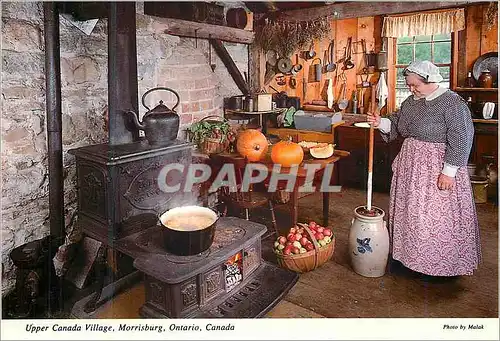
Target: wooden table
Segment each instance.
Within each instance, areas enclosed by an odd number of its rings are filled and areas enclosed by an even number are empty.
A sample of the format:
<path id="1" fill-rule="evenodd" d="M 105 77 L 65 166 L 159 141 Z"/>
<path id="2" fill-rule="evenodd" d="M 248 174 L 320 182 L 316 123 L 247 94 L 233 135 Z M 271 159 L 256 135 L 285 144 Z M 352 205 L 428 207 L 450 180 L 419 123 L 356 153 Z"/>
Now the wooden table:
<path id="1" fill-rule="evenodd" d="M 334 164 L 342 158 L 347 156 L 351 153 L 341 150 L 335 150 L 334 154 L 332 157 L 325 159 L 314 159 L 308 154 L 306 154 L 304 159 L 297 169 L 297 176 L 296 181 L 290 196 L 289 206 L 291 207 L 292 227 L 298 222 L 298 205 L 299 193 L 298 189 L 306 183 L 307 170 L 305 165 L 310 164 L 319 164 L 320 166 L 315 171 L 313 183 L 316 185 L 316 192 L 319 189 L 317 185 L 319 179 L 319 184 L 321 184 L 321 180 L 327 166 Z M 252 163 L 256 163 L 263 164 L 268 170 L 268 177 L 263 182 L 268 184 L 274 170 L 274 164 L 270 157 L 270 149 L 262 161 Z M 323 225 L 327 226 L 329 222 L 329 217 L 328 213 L 329 209 L 329 192 L 323 192 Z M 232 157 L 235 159 L 243 159 L 243 157 L 236 153 L 224 154 L 224 155 Z M 279 174 L 289 174 L 291 168 L 282 167 Z M 278 182 L 278 188 L 283 188 L 282 184 L 287 182 L 283 180 Z M 329 179 L 329 184 L 331 184 L 331 179 Z"/>

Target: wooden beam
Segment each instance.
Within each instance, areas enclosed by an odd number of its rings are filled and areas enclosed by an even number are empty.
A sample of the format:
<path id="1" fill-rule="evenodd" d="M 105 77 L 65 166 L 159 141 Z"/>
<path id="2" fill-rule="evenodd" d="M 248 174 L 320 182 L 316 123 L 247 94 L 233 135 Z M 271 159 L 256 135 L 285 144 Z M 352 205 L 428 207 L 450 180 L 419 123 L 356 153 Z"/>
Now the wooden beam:
<path id="1" fill-rule="evenodd" d="M 215 39 L 209 39 L 209 41 L 214 48 L 214 49 L 223 62 L 236 84 L 240 90 L 244 95 L 249 95 L 249 90 L 248 85 L 244 79 L 229 53 L 223 44 L 221 40 Z"/>
<path id="2" fill-rule="evenodd" d="M 289 20 L 297 20 L 304 21 L 313 20 L 337 13 L 336 18 L 342 19 L 371 16 L 397 14 L 457 7 L 479 2 L 479 1 L 447 2 L 412 2 L 401 1 L 397 2 L 347 2 L 312 8 L 284 11 L 279 16 L 280 19 Z"/>
<path id="3" fill-rule="evenodd" d="M 153 25 L 153 30 L 157 33 L 165 33 L 178 36 L 187 37 L 207 39 L 211 38 L 224 41 L 246 44 L 251 44 L 254 40 L 254 32 L 230 27 L 196 22 L 170 18 L 165 18 L 155 17 Z"/>

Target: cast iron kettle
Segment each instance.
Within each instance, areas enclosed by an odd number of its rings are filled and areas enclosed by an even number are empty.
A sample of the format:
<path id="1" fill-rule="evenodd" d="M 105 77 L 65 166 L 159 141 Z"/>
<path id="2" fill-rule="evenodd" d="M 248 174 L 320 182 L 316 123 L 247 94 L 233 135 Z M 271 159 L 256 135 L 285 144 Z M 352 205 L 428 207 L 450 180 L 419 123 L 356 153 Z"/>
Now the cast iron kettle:
<path id="1" fill-rule="evenodd" d="M 133 111 L 129 111 L 132 115 L 136 128 L 144 131 L 146 139 L 148 140 L 149 144 L 156 145 L 169 143 L 177 138 L 180 122 L 180 117 L 176 114 L 175 109 L 179 104 L 180 98 L 177 92 L 169 88 L 163 87 L 159 87 L 148 90 L 142 97 L 142 105 L 148 110 L 143 117 L 142 122 L 139 122 L 138 117 Z M 150 93 L 157 90 L 166 90 L 172 92 L 177 98 L 177 102 L 172 109 L 171 109 L 164 105 L 162 100 L 160 100 L 159 104 L 151 110 L 145 105 L 145 97 Z"/>

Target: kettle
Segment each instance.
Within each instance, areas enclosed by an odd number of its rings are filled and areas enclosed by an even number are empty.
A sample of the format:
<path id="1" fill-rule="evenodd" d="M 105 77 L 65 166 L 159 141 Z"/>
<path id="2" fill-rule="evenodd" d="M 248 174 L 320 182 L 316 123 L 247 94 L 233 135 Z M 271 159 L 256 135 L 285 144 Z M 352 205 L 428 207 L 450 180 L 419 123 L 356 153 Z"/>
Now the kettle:
<path id="1" fill-rule="evenodd" d="M 176 114 L 175 109 L 179 104 L 180 98 L 177 92 L 169 88 L 163 87 L 159 87 L 148 90 L 142 97 L 142 105 L 148 110 L 144 116 L 143 115 L 142 124 L 138 119 L 138 115 L 132 111 L 127 112 L 133 115 L 133 121 L 137 129 L 144 131 L 147 141 L 152 145 L 166 144 L 176 139 L 177 138 L 180 122 L 180 117 Z M 177 102 L 172 109 L 171 109 L 164 105 L 162 99 L 157 106 L 150 110 L 145 103 L 145 97 L 150 93 L 157 90 L 166 90 L 172 92 L 177 98 Z"/>

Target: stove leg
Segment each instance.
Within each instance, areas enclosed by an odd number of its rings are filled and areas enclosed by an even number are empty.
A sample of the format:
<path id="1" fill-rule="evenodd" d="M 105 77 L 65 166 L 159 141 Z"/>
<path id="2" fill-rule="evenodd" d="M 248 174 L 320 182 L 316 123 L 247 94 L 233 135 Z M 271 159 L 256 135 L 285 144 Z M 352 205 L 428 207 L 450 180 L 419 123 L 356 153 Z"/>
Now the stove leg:
<path id="1" fill-rule="evenodd" d="M 245 215 L 247 222 L 249 219 L 249 210 L 247 207 L 245 210 Z"/>
<path id="2" fill-rule="evenodd" d="M 95 272 L 98 285 L 97 284 L 97 289 L 93 297 L 85 304 L 84 309 L 84 313 L 91 313 L 95 311 L 98 307 L 98 303 L 102 295 L 102 291 L 104 287 L 105 276 L 107 267 L 107 261 L 106 257 L 107 253 L 107 247 L 101 246 L 98 251 L 98 255 L 97 256 L 94 270 Z"/>

